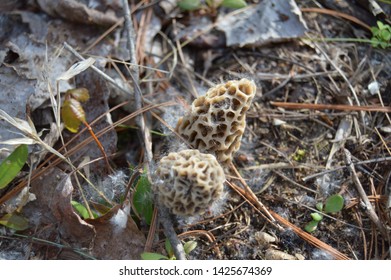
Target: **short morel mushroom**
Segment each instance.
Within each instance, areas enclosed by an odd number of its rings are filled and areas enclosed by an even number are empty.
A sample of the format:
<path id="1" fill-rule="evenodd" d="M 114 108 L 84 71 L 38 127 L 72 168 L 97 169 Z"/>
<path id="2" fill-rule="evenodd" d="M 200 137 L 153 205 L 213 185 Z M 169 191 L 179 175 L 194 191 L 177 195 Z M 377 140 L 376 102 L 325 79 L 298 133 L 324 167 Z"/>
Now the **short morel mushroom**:
<path id="1" fill-rule="evenodd" d="M 198 150 L 190 149 L 170 153 L 161 159 L 157 170 L 157 174 L 161 180 L 157 184 L 157 194 L 160 202 L 174 214 L 181 216 L 191 216 L 204 213 L 212 204 L 220 198 L 223 192 L 223 186 L 225 179 L 224 171 L 213 155 L 200 153 Z"/>
<path id="2" fill-rule="evenodd" d="M 176 127 L 176 131 L 191 144 L 193 148 L 199 149 L 200 151 L 214 154 L 220 163 L 225 164 L 229 164 L 232 160 L 233 154 L 239 149 L 242 136 L 244 132 L 246 124 L 245 116 L 250 106 L 256 91 L 256 87 L 253 81 L 242 79 L 239 81 L 229 81 L 224 84 L 220 84 L 208 90 L 205 96 L 199 97 L 193 101 L 190 112 L 179 120 Z"/>

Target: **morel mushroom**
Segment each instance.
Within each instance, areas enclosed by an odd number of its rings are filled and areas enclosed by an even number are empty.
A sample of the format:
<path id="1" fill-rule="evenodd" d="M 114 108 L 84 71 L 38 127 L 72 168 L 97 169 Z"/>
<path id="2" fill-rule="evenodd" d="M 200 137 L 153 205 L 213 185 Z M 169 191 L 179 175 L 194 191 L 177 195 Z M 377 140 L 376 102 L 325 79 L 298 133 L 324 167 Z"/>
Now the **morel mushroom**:
<path id="1" fill-rule="evenodd" d="M 208 90 L 205 96 L 198 97 L 192 104 L 190 112 L 179 120 L 175 130 L 191 144 L 193 148 L 199 149 L 200 151 L 214 154 L 220 163 L 225 164 L 229 164 L 232 160 L 233 154 L 239 149 L 242 136 L 244 132 L 246 124 L 245 115 L 249 108 L 256 91 L 255 83 L 244 78 L 239 81 L 229 81 L 224 84 L 220 84 Z"/>
<path id="2" fill-rule="evenodd" d="M 157 185 L 158 197 L 161 203 L 170 210 L 174 214 L 181 216 L 191 216 L 204 213 L 212 204 L 220 198 L 223 192 L 223 186 L 225 179 L 224 171 L 213 155 L 209 154 L 202 154 L 197 150 L 189 149 L 170 153 L 161 159 L 157 170 L 157 174 L 161 180 Z"/>

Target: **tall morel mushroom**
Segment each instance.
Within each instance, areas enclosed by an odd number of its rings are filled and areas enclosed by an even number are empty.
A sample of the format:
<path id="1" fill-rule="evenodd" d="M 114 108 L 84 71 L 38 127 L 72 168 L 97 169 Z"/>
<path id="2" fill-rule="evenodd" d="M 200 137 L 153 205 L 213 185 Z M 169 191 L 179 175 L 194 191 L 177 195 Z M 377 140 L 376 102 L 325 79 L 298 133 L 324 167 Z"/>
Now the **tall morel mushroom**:
<path id="1" fill-rule="evenodd" d="M 253 81 L 242 79 L 239 81 L 229 81 L 224 84 L 220 84 L 208 90 L 205 96 L 199 97 L 193 101 L 190 112 L 179 120 L 175 130 L 195 148 L 203 152 L 215 154 L 219 162 L 223 164 L 229 164 L 232 160 L 233 154 L 239 149 L 242 136 L 244 132 L 246 124 L 245 116 L 250 106 L 256 91 L 256 87 Z"/>
<path id="2" fill-rule="evenodd" d="M 160 202 L 173 213 L 180 216 L 191 216 L 204 213 L 213 203 L 221 197 L 223 190 L 223 186 L 225 179 L 224 171 L 213 155 L 209 154 L 202 154 L 197 150 L 189 149 L 171 153 L 161 159 L 157 170 L 157 174 L 161 180 L 157 185 L 157 192 Z"/>

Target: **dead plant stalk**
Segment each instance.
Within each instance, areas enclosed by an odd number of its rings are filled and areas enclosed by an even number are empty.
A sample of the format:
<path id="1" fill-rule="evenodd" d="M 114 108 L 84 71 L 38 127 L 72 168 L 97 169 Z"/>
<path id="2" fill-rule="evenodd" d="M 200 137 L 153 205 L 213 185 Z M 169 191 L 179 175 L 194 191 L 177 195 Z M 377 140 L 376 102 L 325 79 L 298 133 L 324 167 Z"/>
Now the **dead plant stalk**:
<path id="1" fill-rule="evenodd" d="M 351 159 L 351 154 L 349 150 L 345 149 L 344 148 L 345 157 L 345 161 L 351 174 L 354 184 L 363 202 L 364 209 L 368 216 L 371 220 L 376 226 L 379 230 L 383 237 L 387 240 L 388 240 L 388 236 L 387 231 L 379 219 L 379 218 L 374 210 L 370 201 L 359 179 L 354 166 Z"/>

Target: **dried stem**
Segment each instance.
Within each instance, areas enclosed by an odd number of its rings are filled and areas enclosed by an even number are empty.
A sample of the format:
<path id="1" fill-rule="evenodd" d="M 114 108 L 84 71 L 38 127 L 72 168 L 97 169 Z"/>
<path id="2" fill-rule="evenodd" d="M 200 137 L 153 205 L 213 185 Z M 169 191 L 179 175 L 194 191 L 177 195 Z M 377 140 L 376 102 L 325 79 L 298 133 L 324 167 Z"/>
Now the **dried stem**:
<path id="1" fill-rule="evenodd" d="M 300 103 L 278 102 L 270 102 L 271 105 L 284 108 L 293 109 L 301 109 L 324 110 L 330 110 L 353 111 L 358 111 L 377 112 L 381 112 L 390 113 L 391 111 L 391 107 L 373 106 L 360 106 L 350 105 L 328 104 L 312 104 Z"/>
<path id="2" fill-rule="evenodd" d="M 142 100 L 142 95 L 141 90 L 139 86 L 139 75 L 138 66 L 135 66 L 137 62 L 136 58 L 135 45 L 134 43 L 135 39 L 135 33 L 132 22 L 128 2 L 127 0 L 122 0 L 123 8 L 124 9 L 125 27 L 127 34 L 127 44 L 130 55 L 130 71 L 129 73 L 133 83 L 135 104 L 137 110 L 143 107 Z M 152 161 L 152 147 L 150 138 L 149 129 L 146 127 L 145 122 L 143 115 L 138 115 L 136 118 L 136 122 L 140 129 L 142 136 L 145 148 L 145 156 L 146 162 L 150 165 Z"/>
<path id="3" fill-rule="evenodd" d="M 316 8 L 310 7 L 312 8 L 301 8 L 301 11 L 304 12 L 313 12 L 326 14 L 346 19 L 359 25 L 369 31 L 371 31 L 371 27 L 362 21 L 355 17 L 347 14 L 332 10 L 328 9 L 320 8 Z"/>
<path id="4" fill-rule="evenodd" d="M 107 81 L 118 89 L 127 94 L 130 94 L 130 91 L 124 88 L 119 84 L 113 79 L 102 71 L 93 65 L 92 65 L 89 67 Z M 74 56 L 81 60 L 85 60 L 85 58 L 80 54 L 71 46 L 66 42 L 64 42 L 64 48 L 71 52 Z"/>
<path id="5" fill-rule="evenodd" d="M 366 212 L 371 220 L 376 226 L 379 230 L 385 239 L 388 240 L 388 236 L 387 231 L 379 219 L 371 204 L 367 195 L 358 177 L 351 159 L 351 153 L 346 149 L 344 149 L 345 155 L 345 161 L 350 171 L 352 178 L 352 179 L 361 198 L 362 199 L 365 212 Z"/>
<path id="6" fill-rule="evenodd" d="M 172 247 L 177 260 L 186 260 L 185 252 L 183 246 L 176 233 L 174 229 L 168 209 L 162 205 L 159 205 L 159 216 L 160 222 L 163 227 L 165 234 L 169 241 Z"/>
<path id="7" fill-rule="evenodd" d="M 185 253 L 182 245 L 175 232 L 172 222 L 168 213 L 168 210 L 161 206 L 159 208 L 159 217 L 166 236 L 169 240 L 173 248 L 176 258 L 180 260 L 185 260 Z M 127 41 L 131 65 L 136 65 L 137 62 L 135 48 L 135 33 L 132 22 L 128 2 L 127 0 L 122 0 L 125 22 L 125 27 L 127 34 Z M 145 152 L 145 159 L 150 169 L 153 160 L 152 149 L 152 145 L 149 130 L 145 124 L 144 116 L 141 114 L 136 117 L 136 122 L 140 129 L 144 144 Z M 135 96 L 134 94 L 136 110 L 143 108 L 141 90 L 139 86 L 139 72 L 137 66 L 130 66 L 130 71 L 129 73 L 132 80 Z M 149 171 L 148 176 L 150 177 Z"/>

